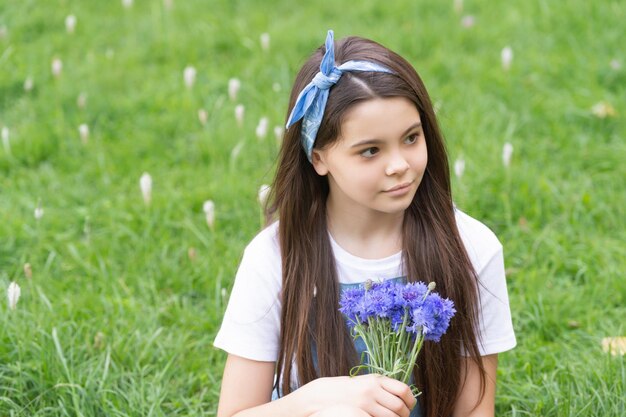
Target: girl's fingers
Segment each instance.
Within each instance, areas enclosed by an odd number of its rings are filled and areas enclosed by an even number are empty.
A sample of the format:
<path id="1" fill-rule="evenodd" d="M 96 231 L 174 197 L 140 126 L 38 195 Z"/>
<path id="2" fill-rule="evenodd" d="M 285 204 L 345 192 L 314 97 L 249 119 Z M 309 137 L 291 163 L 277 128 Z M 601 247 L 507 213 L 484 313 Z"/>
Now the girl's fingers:
<path id="1" fill-rule="evenodd" d="M 392 378 L 382 377 L 381 380 L 381 385 L 384 390 L 392 394 L 403 401 L 408 410 L 412 410 L 416 403 L 416 400 L 411 391 L 409 387 L 405 384 Z"/>
<path id="2" fill-rule="evenodd" d="M 313 417 L 336 417 L 340 416 L 359 417 L 372 417 L 370 414 L 357 407 L 345 405 L 337 405 L 325 409 L 310 416 Z"/>
<path id="3" fill-rule="evenodd" d="M 372 417 L 409 417 L 409 412 L 401 411 L 397 412 L 380 403 L 378 403 L 371 408 L 368 412 Z M 407 407 L 403 405 L 402 407 L 405 411 Z"/>
<path id="4" fill-rule="evenodd" d="M 402 399 L 390 393 L 387 393 L 376 400 L 382 416 L 397 417 L 408 417 L 410 414 L 410 410 L 407 406 Z"/>

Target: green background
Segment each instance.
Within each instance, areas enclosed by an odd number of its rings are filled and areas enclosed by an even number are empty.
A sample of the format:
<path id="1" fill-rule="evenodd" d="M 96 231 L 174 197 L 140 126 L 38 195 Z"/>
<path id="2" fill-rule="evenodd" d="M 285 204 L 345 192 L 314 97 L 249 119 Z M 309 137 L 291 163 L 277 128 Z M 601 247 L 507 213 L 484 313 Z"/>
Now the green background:
<path id="1" fill-rule="evenodd" d="M 626 55 L 626 3 L 619 1 L 346 1 L 318 2 L 262 1 L 137 0 L 128 9 L 119 1 L 0 1 L 0 125 L 7 133 L 0 155 L 0 416 L 108 416 L 215 415 L 225 354 L 212 347 L 243 248 L 260 228 L 258 186 L 271 182 L 278 145 L 273 129 L 284 124 L 288 96 L 295 72 L 332 27 L 337 38 L 355 34 L 374 39 L 406 57 L 421 75 L 436 105 L 452 162 L 462 158 L 467 166 L 462 177 L 453 176 L 454 199 L 459 207 L 494 230 L 504 245 L 511 305 L 518 347 L 500 356 L 497 402 L 498 416 L 625 416 L 625 358 L 602 352 L 602 338 L 625 335 L 626 297 L 626 195 L 622 180 L 626 175 Z M 154 185 L 151 205 L 144 205 L 138 183 L 143 172 L 151 173 Z M 10 311 L 4 290 L 15 280 L 23 291 L 16 309 Z M 215 228 L 208 228 L 202 208 L 205 200 L 215 201 Z M 198 72 L 193 88 L 185 88 L 182 70 L 191 64 Z M 514 55 L 509 71 L 502 68 L 500 51 L 509 45 Z M 229 99 L 227 87 L 231 77 L 242 81 L 237 100 Z M 269 119 L 268 137 L 258 139 L 254 131 L 262 116 Z M 515 147 L 509 167 L 502 165 L 502 147 L 507 141 Z M 234 118 L 235 105 L 245 105 L 245 120 L 240 128 Z M 74 33 L 67 33 L 64 21 L 70 13 L 78 19 Z M 64 62 L 61 76 L 52 76 L 51 63 L 56 57 Z M 91 129 L 87 142 L 81 140 L 77 127 L 84 123 Z M 600 102 L 611 114 L 601 118 L 591 110 Z M 261 49 L 260 34 L 270 34 L 270 50 Z M 207 111 L 207 124 L 198 121 L 198 109 Z M 37 221 L 33 213 L 38 204 L 45 214 Z M 24 81 L 30 77 L 35 87 L 25 92 Z M 25 276 L 24 263 L 31 265 L 32 277 Z M 83 107 L 76 103 L 81 93 L 87 100 Z"/>

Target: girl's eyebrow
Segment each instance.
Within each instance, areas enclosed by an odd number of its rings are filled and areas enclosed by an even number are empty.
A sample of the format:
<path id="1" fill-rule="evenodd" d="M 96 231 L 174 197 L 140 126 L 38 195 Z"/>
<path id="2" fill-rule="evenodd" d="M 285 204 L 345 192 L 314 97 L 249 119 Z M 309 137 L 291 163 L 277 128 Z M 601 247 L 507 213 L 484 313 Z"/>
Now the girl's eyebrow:
<path id="1" fill-rule="evenodd" d="M 373 145 L 382 143 L 385 140 L 377 139 L 364 139 L 352 145 L 351 144 L 351 148 L 360 147 L 360 146 L 369 145 Z M 421 127 L 421 121 L 420 121 L 413 124 L 403 132 L 399 137 L 403 137 L 413 130 L 418 128 Z"/>

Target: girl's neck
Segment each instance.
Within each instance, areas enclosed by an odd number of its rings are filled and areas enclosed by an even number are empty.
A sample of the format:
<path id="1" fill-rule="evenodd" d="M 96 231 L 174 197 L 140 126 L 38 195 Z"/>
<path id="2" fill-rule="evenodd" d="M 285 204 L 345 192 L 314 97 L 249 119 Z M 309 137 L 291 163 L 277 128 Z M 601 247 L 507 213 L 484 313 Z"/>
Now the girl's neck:
<path id="1" fill-rule="evenodd" d="M 381 259 L 392 255 L 402 250 L 402 235 L 404 212 L 391 214 L 376 212 L 366 212 L 354 213 L 336 207 L 329 201 L 327 205 L 327 223 L 329 232 L 338 245 L 351 254 L 366 259 Z"/>

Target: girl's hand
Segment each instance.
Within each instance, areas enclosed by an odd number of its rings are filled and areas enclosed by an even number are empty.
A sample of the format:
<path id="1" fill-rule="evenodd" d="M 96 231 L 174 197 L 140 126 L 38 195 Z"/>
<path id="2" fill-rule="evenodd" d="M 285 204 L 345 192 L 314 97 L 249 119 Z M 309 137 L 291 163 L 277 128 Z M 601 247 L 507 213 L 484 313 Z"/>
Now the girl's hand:
<path id="1" fill-rule="evenodd" d="M 339 405 L 345 405 L 361 409 L 372 417 L 408 417 L 416 402 L 409 387 L 405 384 L 396 380 L 379 375 L 370 374 L 354 377 L 339 377 L 319 378 L 300 388 L 294 394 L 298 393 L 309 399 L 307 402 L 315 407 L 313 414 L 327 408 Z"/>

